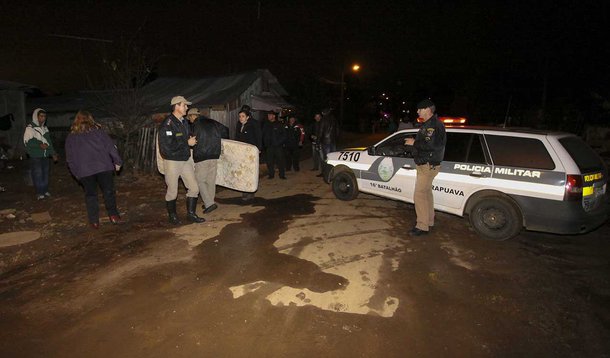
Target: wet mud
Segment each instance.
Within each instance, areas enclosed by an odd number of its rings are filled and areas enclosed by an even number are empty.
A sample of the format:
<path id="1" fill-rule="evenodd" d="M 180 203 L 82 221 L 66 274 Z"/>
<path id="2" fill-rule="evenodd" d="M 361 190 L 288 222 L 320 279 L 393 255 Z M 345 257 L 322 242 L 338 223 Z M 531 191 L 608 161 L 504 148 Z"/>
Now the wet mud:
<path id="1" fill-rule="evenodd" d="M 242 202 L 240 193 L 225 191 L 218 192 L 218 209 L 206 216 L 207 223 L 174 227 L 168 224 L 163 202 L 164 182 L 158 177 L 117 178 L 118 202 L 127 223 L 116 227 L 103 220 L 100 231 L 93 232 L 86 226 L 82 194 L 69 178 L 56 174 L 52 201 L 34 202 L 26 188 L 3 194 L 2 206 L 14 208 L 16 219 L 0 221 L 0 232 L 41 231 L 41 238 L 24 244 L 0 248 L 0 357 L 186 357 L 203 356 L 236 357 L 302 357 L 309 356 L 366 357 L 510 356 L 605 357 L 610 350 L 610 224 L 586 235 L 562 236 L 525 232 L 508 242 L 489 242 L 476 237 L 464 219 L 439 212 L 433 232 L 425 238 L 407 237 L 415 218 L 413 206 L 363 194 L 350 203 L 337 200 L 315 172 L 288 173 L 288 181 L 265 181 L 253 201 Z M 33 223 L 30 214 L 48 212 L 51 222 Z M 179 216 L 186 214 L 179 198 Z"/>
<path id="2" fill-rule="evenodd" d="M 253 213 L 241 214 L 241 221 L 225 226 L 216 239 L 205 241 L 197 247 L 194 259 L 194 269 L 203 271 L 207 277 L 224 277 L 228 287 L 258 281 L 266 281 L 297 288 L 308 288 L 316 293 L 338 289 L 347 284 L 346 278 L 322 272 L 318 266 L 311 262 L 297 258 L 295 254 L 288 255 L 279 253 L 277 248 L 273 245 L 286 230 L 289 222 L 296 217 L 314 214 L 315 197 L 305 194 L 300 194 L 272 199 L 256 198 L 247 203 L 254 207 L 263 208 Z M 240 204 L 239 199 L 219 200 L 219 204 Z"/>

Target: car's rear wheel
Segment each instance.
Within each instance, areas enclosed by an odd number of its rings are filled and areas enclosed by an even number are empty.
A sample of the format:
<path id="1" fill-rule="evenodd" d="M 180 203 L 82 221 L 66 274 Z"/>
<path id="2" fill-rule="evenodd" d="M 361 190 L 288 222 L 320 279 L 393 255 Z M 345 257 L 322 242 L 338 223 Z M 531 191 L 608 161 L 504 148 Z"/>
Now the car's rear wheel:
<path id="1" fill-rule="evenodd" d="M 472 226 L 479 235 L 486 239 L 500 241 L 509 239 L 519 234 L 523 226 L 522 216 L 518 208 L 507 199 L 500 197 L 485 197 L 478 200 L 473 206 L 469 216 L 469 220 Z"/>
<path id="2" fill-rule="evenodd" d="M 347 201 L 352 200 L 356 198 L 358 194 L 358 189 L 356 179 L 352 173 L 345 171 L 341 171 L 335 175 L 332 181 L 332 188 L 333 192 L 338 199 Z"/>

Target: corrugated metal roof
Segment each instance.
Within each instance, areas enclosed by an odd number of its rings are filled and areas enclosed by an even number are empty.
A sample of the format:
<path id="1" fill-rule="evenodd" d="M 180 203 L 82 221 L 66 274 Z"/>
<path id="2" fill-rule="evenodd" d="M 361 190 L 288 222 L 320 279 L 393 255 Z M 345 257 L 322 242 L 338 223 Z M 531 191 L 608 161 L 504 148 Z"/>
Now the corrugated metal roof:
<path id="1" fill-rule="evenodd" d="M 180 95 L 184 96 L 196 106 L 204 107 L 216 105 L 223 105 L 236 99 L 261 77 L 267 81 L 269 88 L 269 96 L 281 97 L 288 94 L 276 78 L 266 68 L 253 71 L 226 76 L 194 79 L 182 78 L 158 78 L 142 88 L 144 102 L 155 112 L 164 112 L 169 111 L 170 101 L 173 96 Z M 108 95 L 107 91 L 82 91 L 77 93 L 51 97 L 30 99 L 27 104 L 29 112 L 38 107 L 43 108 L 49 112 L 74 112 L 79 109 L 84 108 L 93 109 L 99 101 L 98 97 Z"/>
<path id="2" fill-rule="evenodd" d="M 224 77 L 214 78 L 190 79 L 170 78 L 160 78 L 152 82 L 143 88 L 148 103 L 155 108 L 169 108 L 170 99 L 174 96 L 181 95 L 193 102 L 193 106 L 207 106 L 223 104 L 235 99 L 249 87 L 259 76 L 256 72 L 252 72 L 242 74 Z"/>

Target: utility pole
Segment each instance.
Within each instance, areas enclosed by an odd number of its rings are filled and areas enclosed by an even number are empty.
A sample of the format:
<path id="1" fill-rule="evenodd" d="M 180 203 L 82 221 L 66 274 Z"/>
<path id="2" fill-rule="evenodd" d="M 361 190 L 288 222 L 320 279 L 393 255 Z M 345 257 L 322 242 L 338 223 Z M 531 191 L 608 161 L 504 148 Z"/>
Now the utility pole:
<path id="1" fill-rule="evenodd" d="M 344 102 L 345 82 L 344 84 L 345 76 L 345 68 L 343 67 L 341 72 L 340 89 L 340 106 L 339 125 L 341 126 L 343 125 L 344 115 Z"/>
<path id="2" fill-rule="evenodd" d="M 345 78 L 345 74 L 346 70 L 345 65 L 345 63 L 342 67 L 341 73 L 340 90 L 340 109 L 339 124 L 343 126 L 344 114 L 344 107 L 345 85 L 346 87 Z M 351 70 L 354 72 L 358 72 L 360 69 L 360 65 L 356 64 L 355 64 L 351 66 Z"/>

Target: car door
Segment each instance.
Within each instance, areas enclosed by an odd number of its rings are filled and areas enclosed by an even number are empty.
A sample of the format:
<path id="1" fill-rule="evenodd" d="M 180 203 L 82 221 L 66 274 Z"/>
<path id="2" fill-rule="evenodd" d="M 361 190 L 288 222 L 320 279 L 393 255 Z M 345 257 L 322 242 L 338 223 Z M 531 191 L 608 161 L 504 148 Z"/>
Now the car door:
<path id="1" fill-rule="evenodd" d="M 447 129 L 447 141 L 444 158 L 439 173 L 432 183 L 435 208 L 445 211 L 461 215 L 467 198 L 476 190 L 487 185 L 491 179 L 493 167 L 484 143 L 483 135 L 479 133 Z"/>
<path id="2" fill-rule="evenodd" d="M 377 157 L 366 173 L 362 173 L 362 184 L 370 189 L 370 192 L 386 197 L 404 201 L 413 202 L 413 190 L 416 174 L 414 161 L 412 157 L 412 147 L 404 144 L 406 137 L 414 137 L 417 130 L 396 133 L 373 147 L 373 152 Z"/>
<path id="3" fill-rule="evenodd" d="M 554 200 L 563 200 L 565 192 L 565 185 L 566 173 L 560 162 L 553 159 L 551 147 L 547 140 L 528 134 L 513 133 L 509 135 L 502 133 L 486 133 L 485 138 L 494 166 L 493 173 L 494 187 L 506 194 L 533 197 Z"/>

